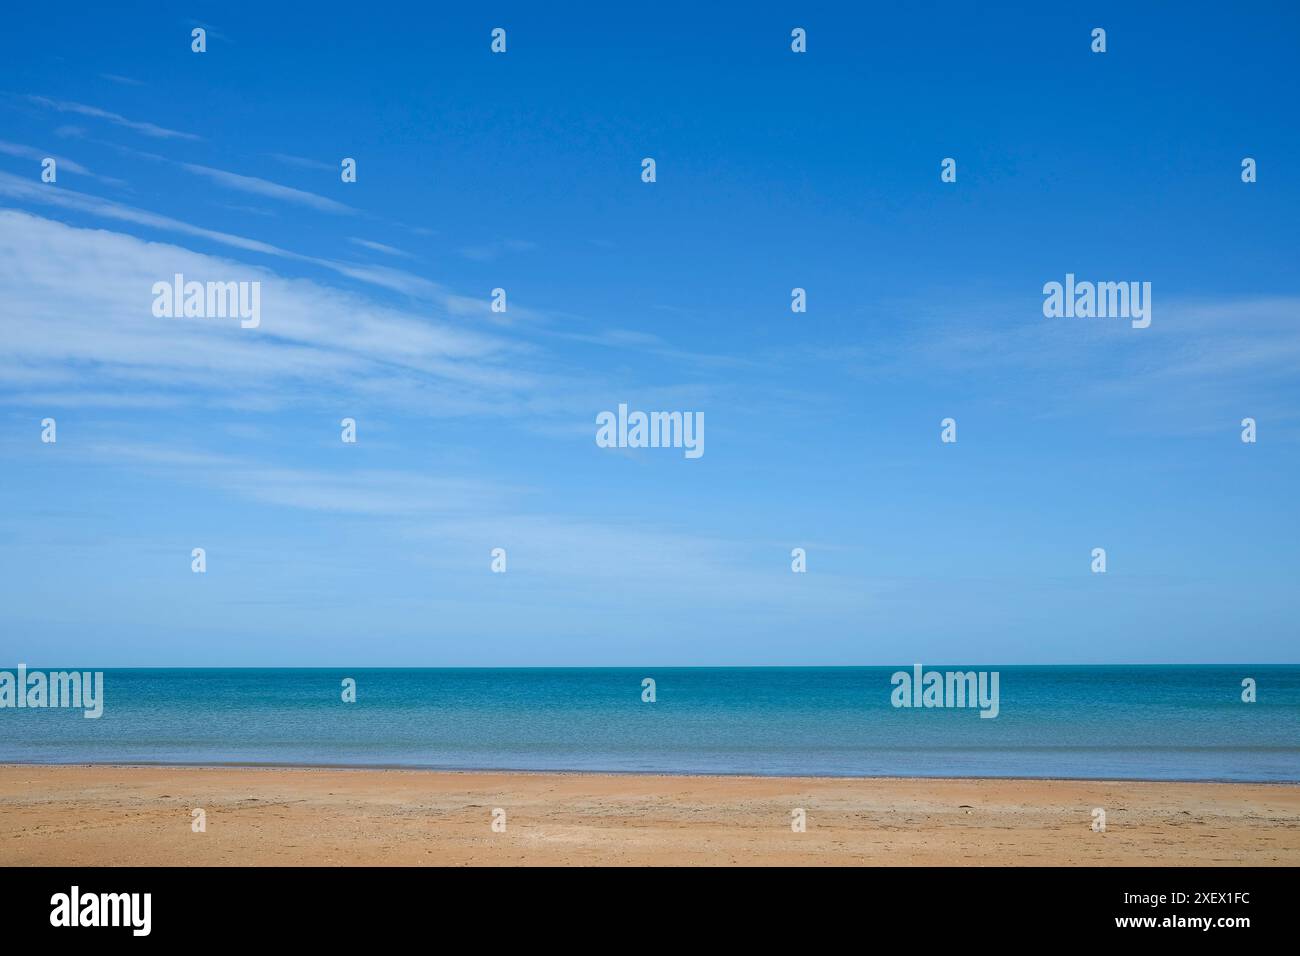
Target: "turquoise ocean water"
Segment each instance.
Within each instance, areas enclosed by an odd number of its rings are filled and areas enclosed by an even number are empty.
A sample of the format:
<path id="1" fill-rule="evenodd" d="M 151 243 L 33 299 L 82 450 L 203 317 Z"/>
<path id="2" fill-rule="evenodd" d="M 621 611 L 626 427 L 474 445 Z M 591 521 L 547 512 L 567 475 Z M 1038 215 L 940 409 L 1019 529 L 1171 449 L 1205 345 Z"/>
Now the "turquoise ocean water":
<path id="1" fill-rule="evenodd" d="M 999 671 L 1000 715 L 982 720 L 977 709 L 909 709 L 892 707 L 890 675 L 911 666 L 853 668 L 297 669 L 106 669 L 104 715 L 95 721 L 69 710 L 0 709 L 0 762 L 338 765 L 440 768 L 796 775 L 1005 776 L 1300 781 L 1300 666 L 1129 666 L 983 667 Z M 1242 703 L 1241 680 L 1249 676 L 1258 682 L 1258 702 Z M 341 681 L 347 676 L 357 680 L 357 702 L 341 701 Z M 645 676 L 656 680 L 656 702 L 641 701 Z"/>

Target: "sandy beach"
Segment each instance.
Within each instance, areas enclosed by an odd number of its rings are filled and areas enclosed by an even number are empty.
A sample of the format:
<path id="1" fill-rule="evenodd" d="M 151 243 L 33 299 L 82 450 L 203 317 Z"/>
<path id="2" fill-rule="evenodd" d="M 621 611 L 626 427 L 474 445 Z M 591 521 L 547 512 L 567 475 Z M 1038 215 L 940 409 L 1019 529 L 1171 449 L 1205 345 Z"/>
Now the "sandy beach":
<path id="1" fill-rule="evenodd" d="M 462 773 L 390 770 L 48 766 L 0 766 L 0 865 L 1085 865 L 1300 865 L 1300 786 L 1259 784 L 1010 780 L 778 778 L 588 774 Z M 1106 832 L 1092 831 L 1092 810 L 1106 809 Z M 792 810 L 806 812 L 806 832 L 791 831 Z M 193 809 L 205 810 L 206 832 L 192 831 Z M 493 810 L 505 810 L 505 832 L 493 832 Z"/>

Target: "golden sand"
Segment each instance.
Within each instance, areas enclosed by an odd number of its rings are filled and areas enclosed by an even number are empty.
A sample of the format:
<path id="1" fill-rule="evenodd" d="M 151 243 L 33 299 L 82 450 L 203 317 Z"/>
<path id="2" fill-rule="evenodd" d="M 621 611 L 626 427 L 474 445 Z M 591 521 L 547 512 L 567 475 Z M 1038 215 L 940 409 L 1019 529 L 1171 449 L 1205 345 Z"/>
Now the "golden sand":
<path id="1" fill-rule="evenodd" d="M 773 865 L 1300 865 L 1300 788 L 1294 785 L 1038 780 L 785 778 L 321 769 L 199 768 L 0 765 L 0 865 Z M 792 810 L 805 810 L 807 832 L 792 832 Z M 192 832 L 193 809 L 205 810 L 207 832 Z M 1106 832 L 1092 830 L 1094 807 L 1106 810 Z M 505 832 L 492 831 L 493 810 L 505 811 Z"/>

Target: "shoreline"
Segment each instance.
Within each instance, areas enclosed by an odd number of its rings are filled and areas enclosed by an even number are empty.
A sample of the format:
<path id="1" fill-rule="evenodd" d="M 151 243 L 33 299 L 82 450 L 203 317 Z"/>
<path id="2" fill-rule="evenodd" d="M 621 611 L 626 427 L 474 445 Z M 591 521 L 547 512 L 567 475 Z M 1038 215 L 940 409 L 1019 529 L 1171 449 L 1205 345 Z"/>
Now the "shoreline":
<path id="1" fill-rule="evenodd" d="M 858 778 L 376 769 L 73 764 L 0 764 L 0 866 L 691 865 L 1032 865 L 1047 866 L 1229 865 L 1300 866 L 1300 788 L 1292 784 L 1000 778 Z M 1105 831 L 1093 830 L 1095 809 L 1105 810 Z M 196 809 L 204 812 L 204 832 L 193 830 Z M 505 831 L 492 829 L 497 810 L 504 811 Z M 803 832 L 791 828 L 800 809 L 807 824 Z"/>
<path id="2" fill-rule="evenodd" d="M 34 767 L 58 767 L 131 769 L 302 771 L 395 772 L 472 775 L 594 776 L 722 779 L 840 781 L 915 781 L 958 782 L 963 781 L 1092 783 L 1118 785 L 1129 783 L 1156 784 L 1198 784 L 1258 786 L 1300 787 L 1300 780 L 1266 780 L 1229 778 L 1028 776 L 1024 775 L 918 775 L 796 774 L 717 771 L 713 772 L 652 770 L 447 767 L 395 764 L 356 764 L 261 762 L 80 761 L 50 762 L 0 760 L 0 769 Z"/>

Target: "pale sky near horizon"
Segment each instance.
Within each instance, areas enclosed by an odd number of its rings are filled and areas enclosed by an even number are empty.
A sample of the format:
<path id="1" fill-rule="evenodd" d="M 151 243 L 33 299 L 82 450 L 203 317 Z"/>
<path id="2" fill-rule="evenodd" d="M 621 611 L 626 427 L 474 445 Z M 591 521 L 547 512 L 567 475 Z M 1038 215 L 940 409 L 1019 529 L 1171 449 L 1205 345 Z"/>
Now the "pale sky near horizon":
<path id="1" fill-rule="evenodd" d="M 15 7 L 0 43 L 0 664 L 329 666 L 1298 662 L 1300 299 L 1297 183 L 1300 13 L 1291 4 L 1143 9 L 1115 2 L 1062 12 L 917 5 L 882 11 L 766 3 L 721 9 L 663 3 L 629 13 L 583 3 L 554 12 L 519 3 L 461 12 L 321 5 L 313 15 L 239 2 L 192 9 L 161 3 L 78 11 Z M 153 316 L 151 286 L 179 273 L 196 280 L 261 282 L 261 325 Z M 1082 280 L 1151 282 L 1153 323 L 1043 316 L 1043 285 L 1070 273 Z M 595 416 L 618 407 L 704 413 L 706 450 L 597 448 Z M 791 313 L 791 288 L 807 289 L 807 313 Z M 790 51 L 793 27 L 807 29 L 808 53 Z M 190 52 L 194 25 L 207 28 L 207 52 Z M 341 158 L 357 159 L 357 182 L 340 181 Z M 794 547 L 807 549 L 807 574 L 790 572 Z M 1091 53 L 1090 31 L 1107 29 L 1107 52 Z M 41 182 L 42 158 L 57 158 L 57 182 Z M 357 443 L 340 441 L 342 418 L 357 420 Z M 207 573 L 191 573 L 192 548 L 206 549 Z M 507 53 L 488 49 L 496 26 L 507 29 Z M 957 182 L 940 182 L 943 158 L 957 159 Z M 1242 158 L 1257 160 L 1258 182 L 1242 183 Z M 957 443 L 939 441 L 945 417 L 957 420 Z M 1240 441 L 1244 417 L 1257 420 L 1258 442 Z M 1107 549 L 1107 573 L 1090 572 L 1095 547 Z M 507 573 L 490 571 L 495 547 L 507 549 Z M 488 308 L 496 287 L 507 289 L 508 312 Z M 57 420 L 57 443 L 40 441 L 44 418 Z M 657 182 L 642 182 L 642 158 L 655 157 Z"/>

